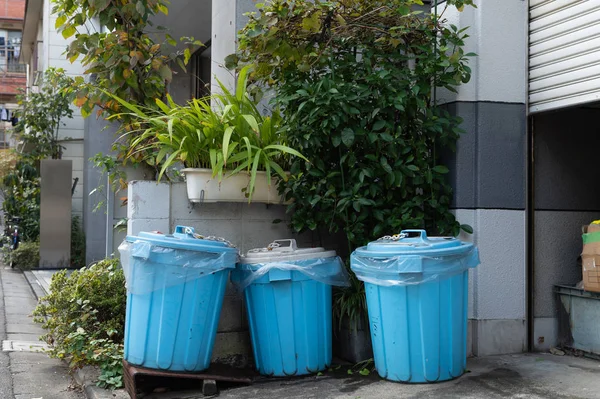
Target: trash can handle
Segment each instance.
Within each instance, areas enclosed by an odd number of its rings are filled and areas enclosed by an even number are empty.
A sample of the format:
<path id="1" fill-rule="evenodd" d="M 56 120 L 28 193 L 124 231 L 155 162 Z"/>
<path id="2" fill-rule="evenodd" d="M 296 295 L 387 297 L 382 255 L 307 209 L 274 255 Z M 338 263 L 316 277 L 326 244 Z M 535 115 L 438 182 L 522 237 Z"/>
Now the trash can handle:
<path id="1" fill-rule="evenodd" d="M 192 238 L 194 238 L 195 234 L 195 230 L 193 227 L 177 225 L 175 229 L 174 235 L 184 236 Z"/>
<path id="2" fill-rule="evenodd" d="M 293 251 L 297 250 L 297 244 L 295 239 L 284 239 L 280 240 L 275 240 L 268 246 L 268 250 L 276 252 L 286 252 Z"/>
<path id="3" fill-rule="evenodd" d="M 427 241 L 428 239 L 426 232 L 426 230 L 422 229 L 409 229 L 405 230 L 402 230 L 400 234 L 403 235 L 405 236 L 403 237 L 408 237 L 410 233 L 415 233 L 419 234 L 420 237 L 419 238 L 423 241 Z"/>

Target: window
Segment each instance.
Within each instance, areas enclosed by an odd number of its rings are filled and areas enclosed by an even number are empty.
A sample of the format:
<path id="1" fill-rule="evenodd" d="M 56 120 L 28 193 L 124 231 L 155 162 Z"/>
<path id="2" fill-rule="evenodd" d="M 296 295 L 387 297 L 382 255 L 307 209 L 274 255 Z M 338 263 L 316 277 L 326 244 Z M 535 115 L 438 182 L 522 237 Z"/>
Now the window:
<path id="1" fill-rule="evenodd" d="M 22 31 L 14 31 L 0 30 L 0 72 L 7 72 L 24 73 L 26 70 L 26 66 L 22 64 L 19 64 L 19 58 L 21 49 L 22 35 Z"/>
<path id="2" fill-rule="evenodd" d="M 189 73 L 191 76 L 191 94 L 193 98 L 201 98 L 210 95 L 211 91 L 210 87 L 211 73 L 210 42 L 210 41 L 205 44 L 205 46 L 196 51 L 192 56 L 191 61 L 188 67 Z"/>

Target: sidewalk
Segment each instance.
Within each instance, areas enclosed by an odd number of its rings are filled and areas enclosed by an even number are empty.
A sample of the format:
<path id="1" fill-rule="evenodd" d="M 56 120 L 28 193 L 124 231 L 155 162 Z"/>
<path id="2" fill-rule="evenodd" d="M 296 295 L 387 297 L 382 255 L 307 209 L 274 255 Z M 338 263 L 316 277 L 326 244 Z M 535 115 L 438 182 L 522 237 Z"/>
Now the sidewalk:
<path id="1" fill-rule="evenodd" d="M 340 375 L 333 377 L 327 376 L 277 381 L 237 388 L 221 392 L 220 399 L 264 399 L 268 398 L 313 399 L 321 398 L 336 399 L 497 399 L 505 398 L 516 399 L 596 399 L 600 397 L 600 363 L 588 359 L 565 356 L 561 357 L 548 354 L 521 354 L 482 358 L 471 358 L 468 362 L 468 373 L 454 381 L 431 384 L 402 384 L 385 381 L 374 375 L 368 377 Z"/>
<path id="2" fill-rule="evenodd" d="M 600 362 L 584 358 L 537 353 L 476 358 L 469 359 L 467 368 L 469 372 L 459 379 L 445 383 L 410 385 L 394 383 L 382 380 L 374 372 L 369 376 L 349 375 L 343 370 L 336 372 L 326 372 L 321 376 L 313 376 L 284 379 L 262 379 L 251 386 L 219 385 L 220 393 L 219 397 L 223 399 L 258 399 L 279 398 L 302 399 L 446 399 L 522 399 L 595 399 L 600 397 Z M 2 270 L 2 284 L 6 289 L 7 302 L 9 337 L 32 341 L 43 331 L 26 316 L 35 304 L 31 290 L 24 276 L 20 273 Z M 79 399 L 78 393 L 64 391 L 69 383 L 65 368 L 60 362 L 48 359 L 45 354 L 12 352 L 11 357 L 11 366 L 21 358 L 20 370 L 31 371 L 34 375 L 23 373 L 20 384 L 28 381 L 46 385 L 50 381 L 62 390 L 54 397 L 46 388 L 35 390 L 44 394 L 15 396 L 19 399 L 41 398 L 46 399 Z M 143 399 L 181 399 L 202 398 L 199 387 L 192 391 L 181 391 L 180 381 L 165 381 L 164 390 L 168 392 L 147 394 Z M 116 398 L 111 392 L 89 385 L 85 392 L 92 399 Z M 36 280 L 48 278 L 47 272 L 39 275 L 27 274 L 34 289 L 40 290 L 44 283 Z M 116 399 L 128 397 L 123 391 L 117 391 Z M 42 364 L 44 368 L 38 368 L 33 364 Z M 27 388 L 20 388 L 23 393 Z"/>
<path id="3" fill-rule="evenodd" d="M 65 364 L 58 360 L 49 358 L 46 354 L 38 351 L 45 345 L 37 339 L 45 332 L 40 326 L 35 324 L 29 316 L 37 304 L 37 300 L 27 280 L 20 271 L 8 270 L 0 266 L 0 293 L 2 297 L 0 304 L 1 310 L 0 318 L 5 329 L 1 331 L 3 348 L 3 356 L 6 357 L 10 378 L 8 386 L 3 385 L 0 391 L 2 398 L 31 399 L 37 398 L 50 399 L 80 399 L 85 396 L 78 390 L 74 390 L 74 385 Z"/>

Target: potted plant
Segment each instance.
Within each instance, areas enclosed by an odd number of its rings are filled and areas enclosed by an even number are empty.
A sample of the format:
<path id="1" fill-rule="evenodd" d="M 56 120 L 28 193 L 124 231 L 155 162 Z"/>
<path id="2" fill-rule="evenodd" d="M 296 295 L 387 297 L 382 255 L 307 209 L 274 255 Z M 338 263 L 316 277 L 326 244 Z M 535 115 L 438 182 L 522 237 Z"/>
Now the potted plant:
<path id="1" fill-rule="evenodd" d="M 169 169 L 180 163 L 185 167 L 180 171 L 186 176 L 189 201 L 194 202 L 282 202 L 274 183 L 279 180 L 287 180 L 288 176 L 284 169 L 294 156 L 306 159 L 299 152 L 287 146 L 280 113 L 276 109 L 266 116 L 261 114 L 256 104 L 251 98 L 247 90 L 249 67 L 240 70 L 234 94 L 219 82 L 221 93 L 204 98 L 191 100 L 184 106 L 178 105 L 167 95 L 167 103 L 157 99 L 158 110 L 147 109 L 115 97 L 120 104 L 127 109 L 137 124 L 137 128 L 123 135 L 137 135 L 131 141 L 130 155 L 151 150 L 156 165 L 161 165 L 158 180 Z"/>

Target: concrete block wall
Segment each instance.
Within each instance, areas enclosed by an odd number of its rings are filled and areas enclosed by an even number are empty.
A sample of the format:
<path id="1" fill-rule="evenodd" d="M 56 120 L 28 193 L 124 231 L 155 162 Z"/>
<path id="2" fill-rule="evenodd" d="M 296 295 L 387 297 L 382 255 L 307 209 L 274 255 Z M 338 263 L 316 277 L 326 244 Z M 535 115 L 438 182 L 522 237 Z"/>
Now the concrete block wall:
<path id="1" fill-rule="evenodd" d="M 456 153 L 451 155 L 448 162 L 451 172 L 451 180 L 454 187 L 454 209 L 459 222 L 471 225 L 474 229 L 474 235 L 463 235 L 464 239 L 472 241 L 480 247 L 481 265 L 472 272 L 469 299 L 469 311 L 473 354 L 478 356 L 522 352 L 527 350 L 526 295 L 526 218 L 525 214 L 526 174 L 526 69 L 528 4 L 520 0 L 503 1 L 477 1 L 477 8 L 466 7 L 462 14 L 450 7 L 445 14 L 449 22 L 462 28 L 469 27 L 465 51 L 479 54 L 468 63 L 473 70 L 471 82 L 458 88 L 458 94 L 440 91 L 438 98 L 452 113 L 463 118 L 463 128 L 466 132 L 459 140 Z M 438 6 L 440 13 L 446 4 L 442 3 Z"/>
<path id="2" fill-rule="evenodd" d="M 293 235 L 286 225 L 285 206 L 253 203 L 222 203 L 190 204 L 188 200 L 185 183 L 168 184 L 149 181 L 131 181 L 128 188 L 128 235 L 136 235 L 142 231 L 172 232 L 177 225 L 192 226 L 202 235 L 223 237 L 233 243 L 243 253 L 254 248 L 265 247 L 274 240 L 285 238 L 295 238 L 300 246 L 315 246 L 311 235 Z M 241 361 L 245 363 L 251 358 L 252 352 L 248 330 L 245 305 L 241 293 L 229 282 L 225 296 L 213 355 L 213 359 Z M 272 223 L 276 219 L 281 219 L 282 223 Z"/>

